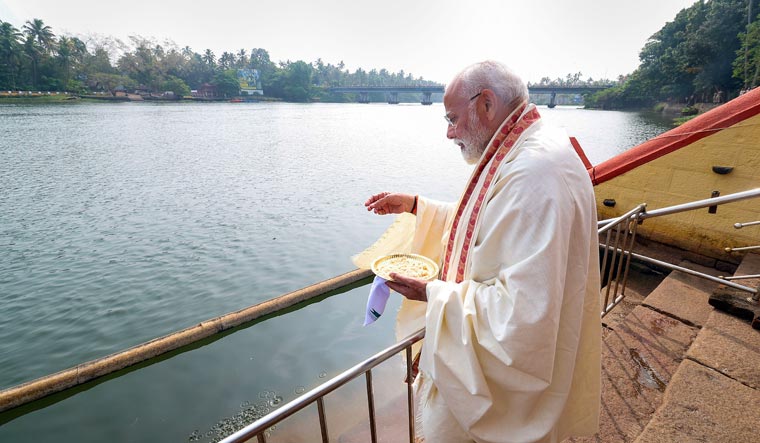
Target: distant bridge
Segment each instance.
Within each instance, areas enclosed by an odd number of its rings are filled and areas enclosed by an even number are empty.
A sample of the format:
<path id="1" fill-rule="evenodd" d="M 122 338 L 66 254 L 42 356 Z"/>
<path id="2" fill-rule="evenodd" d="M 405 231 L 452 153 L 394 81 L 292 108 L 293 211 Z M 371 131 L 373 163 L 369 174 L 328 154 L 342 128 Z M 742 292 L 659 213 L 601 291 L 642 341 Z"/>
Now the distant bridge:
<path id="1" fill-rule="evenodd" d="M 385 92 L 388 104 L 399 104 L 398 93 L 422 93 L 421 104 L 426 105 L 432 104 L 431 93 L 444 93 L 445 86 L 349 86 L 345 87 L 332 87 L 328 89 L 332 92 L 339 93 L 355 93 L 359 94 L 359 103 L 369 103 L 369 93 L 374 92 Z M 585 94 L 597 92 L 606 89 L 610 88 L 614 85 L 603 85 L 601 86 L 533 86 L 529 87 L 529 93 L 536 94 L 551 94 L 550 107 L 556 106 L 556 94 Z"/>
<path id="2" fill-rule="evenodd" d="M 332 92 L 341 93 L 359 93 L 359 103 L 369 103 L 369 92 L 385 92 L 387 100 L 389 104 L 399 104 L 398 93 L 422 93 L 421 104 L 426 105 L 432 104 L 431 93 L 444 93 L 444 86 L 352 86 L 350 87 L 332 87 L 328 89 Z"/>
<path id="3" fill-rule="evenodd" d="M 586 94 L 593 93 L 613 87 L 615 85 L 600 85 L 598 86 L 529 86 L 529 93 L 534 94 L 551 94 L 550 102 L 548 105 L 549 108 L 554 108 L 556 105 L 556 94 Z"/>

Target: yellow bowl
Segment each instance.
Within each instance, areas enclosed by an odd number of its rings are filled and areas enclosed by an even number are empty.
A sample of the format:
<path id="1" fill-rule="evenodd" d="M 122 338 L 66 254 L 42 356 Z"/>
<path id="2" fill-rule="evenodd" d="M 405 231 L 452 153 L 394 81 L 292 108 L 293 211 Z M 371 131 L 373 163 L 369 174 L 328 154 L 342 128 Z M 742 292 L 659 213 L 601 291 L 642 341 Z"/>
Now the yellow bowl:
<path id="1" fill-rule="evenodd" d="M 387 280 L 391 280 L 390 273 L 394 272 L 398 274 L 430 281 L 437 278 L 439 271 L 438 265 L 431 259 L 422 255 L 414 254 L 395 253 L 380 257 L 374 260 L 371 266 L 372 272 L 381 277 Z"/>

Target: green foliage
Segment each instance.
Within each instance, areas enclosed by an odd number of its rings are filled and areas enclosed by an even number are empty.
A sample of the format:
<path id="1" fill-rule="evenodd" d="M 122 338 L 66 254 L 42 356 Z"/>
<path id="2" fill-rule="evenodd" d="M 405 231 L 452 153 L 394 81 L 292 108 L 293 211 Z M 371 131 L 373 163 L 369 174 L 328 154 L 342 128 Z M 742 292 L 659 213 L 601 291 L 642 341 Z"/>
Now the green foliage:
<path id="1" fill-rule="evenodd" d="M 96 73 L 89 76 L 90 89 L 93 91 L 101 91 L 113 93 L 118 87 L 123 87 L 127 90 L 134 90 L 139 85 L 136 81 L 127 76 L 116 74 L 100 73 Z"/>
<path id="2" fill-rule="evenodd" d="M 21 32 L 9 23 L 0 21 L 0 89 L 18 89 L 21 85 L 19 77 L 20 72 L 21 43 L 20 45 Z"/>
<path id="3" fill-rule="evenodd" d="M 78 80 L 70 80 L 66 86 L 64 90 L 77 94 L 84 94 L 87 92 L 87 88 L 85 84 Z"/>
<path id="4" fill-rule="evenodd" d="M 198 89 L 205 84 L 213 84 L 219 97 L 233 97 L 240 93 L 236 69 L 257 69 L 265 92 L 270 97 L 303 102 L 312 100 L 341 101 L 351 98 L 347 95 L 330 93 L 324 87 L 339 86 L 391 86 L 436 84 L 403 72 L 389 73 L 386 69 L 365 71 L 359 67 L 354 73 L 348 71 L 342 61 L 335 65 L 318 60 L 314 64 L 302 61 L 273 63 L 265 48 L 253 48 L 249 53 L 244 49 L 223 52 L 219 57 L 208 48 L 199 54 L 188 47 L 178 48 L 172 43 L 160 44 L 154 40 L 130 35 L 128 44 L 109 37 L 89 40 L 86 44 L 78 38 L 64 35 L 57 37 L 51 28 L 38 18 L 26 22 L 21 31 L 0 19 L 0 90 L 30 89 L 84 93 L 95 91 L 114 91 L 120 86 L 131 92 L 139 87 L 155 93 L 171 91 L 180 96 L 187 96 L 191 89 Z"/>
<path id="5" fill-rule="evenodd" d="M 285 66 L 285 80 L 284 89 L 282 97 L 287 100 L 298 101 L 304 102 L 309 101 L 311 94 L 310 92 L 311 86 L 312 66 L 300 60 Z"/>
<path id="6" fill-rule="evenodd" d="M 755 17 L 750 11 L 757 11 L 759 0 L 702 0 L 679 12 L 673 21 L 668 23 L 651 37 L 640 53 L 640 65 L 625 81 L 621 90 L 608 90 L 597 94 L 590 100 L 595 106 L 610 108 L 650 106 L 658 101 L 681 102 L 712 102 L 714 97 L 728 98 L 737 94 L 742 85 L 737 79 L 743 81 L 745 88 L 751 87 L 755 71 L 751 69 L 760 65 L 760 31 L 754 31 L 758 27 L 756 18 L 748 24 L 748 17 Z M 741 59 L 734 58 L 737 53 Z M 748 59 L 745 65 L 745 53 Z"/>
<path id="7" fill-rule="evenodd" d="M 163 83 L 162 88 L 165 91 L 169 91 L 173 92 L 176 97 L 180 97 L 189 96 L 191 92 L 190 88 L 188 86 L 182 79 L 175 76 L 169 75 Z"/>
<path id="8" fill-rule="evenodd" d="M 237 96 L 240 92 L 240 88 L 235 69 L 226 71 L 221 71 L 216 73 L 212 82 L 217 88 L 217 93 L 223 97 L 227 98 Z"/>
<path id="9" fill-rule="evenodd" d="M 741 47 L 736 52 L 737 56 L 733 64 L 733 77 L 741 81 L 744 90 L 748 90 L 757 87 L 760 83 L 760 14 L 755 16 L 755 20 L 746 26 L 746 31 L 740 34 Z"/>
<path id="10" fill-rule="evenodd" d="M 554 86 L 562 87 L 583 86 L 607 86 L 616 83 L 615 81 L 608 79 L 594 79 L 590 77 L 584 80 L 581 71 L 576 73 L 568 73 L 565 78 L 559 77 L 555 79 L 552 79 L 548 77 L 544 77 L 537 83 L 528 83 L 529 86 L 545 87 Z"/>
<path id="11" fill-rule="evenodd" d="M 673 121 L 674 126 L 679 126 L 683 124 L 696 117 L 696 114 L 692 115 L 675 118 Z"/>
<path id="12" fill-rule="evenodd" d="M 584 98 L 585 106 L 592 108 L 599 108 L 604 109 L 620 107 L 622 103 L 621 95 L 623 91 L 622 86 L 615 86 L 615 87 L 598 92 Z"/>

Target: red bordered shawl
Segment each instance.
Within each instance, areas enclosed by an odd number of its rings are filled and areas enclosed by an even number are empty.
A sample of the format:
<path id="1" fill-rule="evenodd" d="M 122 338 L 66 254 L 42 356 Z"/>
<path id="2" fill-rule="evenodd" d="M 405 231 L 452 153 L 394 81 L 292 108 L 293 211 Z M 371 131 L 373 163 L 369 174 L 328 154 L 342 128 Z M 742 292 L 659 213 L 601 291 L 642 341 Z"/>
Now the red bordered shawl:
<path id="1" fill-rule="evenodd" d="M 507 154 L 517 141 L 523 132 L 541 118 L 535 106 L 524 103 L 517 108 L 505 121 L 496 132 L 470 178 L 468 185 L 459 202 L 448 238 L 447 245 L 444 254 L 441 278 L 446 280 L 450 269 L 456 268 L 455 283 L 463 282 L 467 262 L 472 245 L 473 238 L 485 198 L 493 182 L 494 177 L 505 159 Z M 461 235 L 465 235 L 459 259 L 456 263 L 452 263 L 455 257 L 454 250 L 456 240 Z M 474 194 L 477 199 L 468 217 L 464 211 Z M 484 172 L 486 176 L 479 189 L 478 185 Z M 466 219 L 467 224 L 461 223 Z"/>

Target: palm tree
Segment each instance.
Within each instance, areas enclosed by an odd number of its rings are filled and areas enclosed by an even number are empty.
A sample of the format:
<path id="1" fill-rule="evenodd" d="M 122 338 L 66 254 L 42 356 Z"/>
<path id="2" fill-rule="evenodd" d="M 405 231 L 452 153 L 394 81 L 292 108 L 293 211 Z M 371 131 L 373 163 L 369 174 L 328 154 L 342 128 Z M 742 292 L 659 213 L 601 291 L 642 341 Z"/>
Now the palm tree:
<path id="1" fill-rule="evenodd" d="M 87 46 L 82 40 L 76 37 L 71 37 L 71 40 L 74 47 L 74 51 L 77 55 L 82 56 L 88 53 Z"/>
<path id="2" fill-rule="evenodd" d="M 51 28 L 45 24 L 41 19 L 34 19 L 31 21 L 27 21 L 23 28 L 27 37 L 24 46 L 24 51 L 31 60 L 32 64 L 32 74 L 33 85 L 36 89 L 39 81 L 39 65 L 41 58 L 52 50 L 55 44 L 54 35 Z"/>
<path id="3" fill-rule="evenodd" d="M 219 64 L 221 68 L 226 70 L 227 69 L 232 68 L 235 62 L 235 55 L 232 53 L 225 51 L 222 55 L 219 60 Z"/>
<path id="4" fill-rule="evenodd" d="M 215 56 L 213 52 L 209 49 L 206 49 L 206 50 L 202 57 L 203 61 L 207 64 L 211 66 L 215 66 Z"/>
<path id="5" fill-rule="evenodd" d="M 246 68 L 248 64 L 248 60 L 247 53 L 245 49 L 240 49 L 238 53 L 237 54 L 237 67 L 243 69 L 241 68 Z"/>
<path id="6" fill-rule="evenodd" d="M 1 83 L 5 89 L 16 89 L 16 73 L 18 66 L 17 62 L 20 51 L 20 40 L 22 36 L 19 30 L 9 23 L 0 21 L 0 60 L 3 60 L 6 67 L 5 78 L 5 82 Z M 1 71 L 0 75 L 4 75 Z"/>
<path id="7" fill-rule="evenodd" d="M 32 76 L 32 87 L 37 88 L 39 78 L 38 71 L 39 62 L 43 54 L 42 49 L 35 41 L 31 35 L 27 35 L 27 36 L 24 42 L 24 52 L 27 57 L 31 60 Z"/>
<path id="8" fill-rule="evenodd" d="M 35 42 L 46 51 L 51 51 L 54 47 L 55 41 L 55 37 L 50 26 L 45 25 L 41 19 L 34 19 L 31 21 L 27 21 L 23 28 L 27 35 L 32 37 Z"/>
<path id="9" fill-rule="evenodd" d="M 73 41 L 67 37 L 61 36 L 58 41 L 58 50 L 57 50 L 59 62 L 63 71 L 63 89 L 67 90 L 70 78 L 71 64 L 71 60 L 75 49 Z"/>

